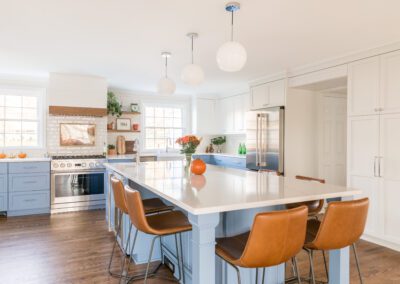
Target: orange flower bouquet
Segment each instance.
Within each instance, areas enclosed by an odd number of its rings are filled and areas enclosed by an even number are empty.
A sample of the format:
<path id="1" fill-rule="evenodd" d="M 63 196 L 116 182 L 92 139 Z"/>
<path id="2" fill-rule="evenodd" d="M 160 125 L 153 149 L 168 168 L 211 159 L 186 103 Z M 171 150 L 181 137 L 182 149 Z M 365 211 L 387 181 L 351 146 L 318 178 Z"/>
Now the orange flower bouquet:
<path id="1" fill-rule="evenodd" d="M 181 153 L 184 154 L 191 154 L 195 153 L 197 147 L 200 143 L 201 142 L 201 138 L 199 138 L 193 135 L 186 135 L 176 140 L 176 143 L 182 146 Z"/>

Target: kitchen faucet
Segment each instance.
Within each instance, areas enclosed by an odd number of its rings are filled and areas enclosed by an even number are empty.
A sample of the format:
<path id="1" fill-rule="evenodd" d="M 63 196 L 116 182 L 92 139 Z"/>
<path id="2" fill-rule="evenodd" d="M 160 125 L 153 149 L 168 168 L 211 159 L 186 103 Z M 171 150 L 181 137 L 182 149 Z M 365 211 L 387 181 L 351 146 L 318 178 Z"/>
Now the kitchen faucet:
<path id="1" fill-rule="evenodd" d="M 166 147 L 165 152 L 168 153 L 169 151 L 169 144 L 171 143 L 172 145 L 171 140 L 172 142 L 171 138 L 166 138 Z"/>

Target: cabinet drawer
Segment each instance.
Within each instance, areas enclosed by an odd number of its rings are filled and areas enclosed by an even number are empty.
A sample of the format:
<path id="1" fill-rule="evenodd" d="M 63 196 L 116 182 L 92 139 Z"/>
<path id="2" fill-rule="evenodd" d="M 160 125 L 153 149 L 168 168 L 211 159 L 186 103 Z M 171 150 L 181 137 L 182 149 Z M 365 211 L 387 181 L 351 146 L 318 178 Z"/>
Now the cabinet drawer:
<path id="1" fill-rule="evenodd" d="M 50 163 L 48 162 L 19 162 L 15 163 L 9 163 L 9 173 L 31 173 L 46 172 L 50 172 Z"/>
<path id="2" fill-rule="evenodd" d="M 0 211 L 7 211 L 7 193 L 0 193 Z"/>
<path id="3" fill-rule="evenodd" d="M 0 194 L 3 193 L 7 193 L 7 175 L 0 175 Z"/>
<path id="4" fill-rule="evenodd" d="M 28 210 L 33 209 L 50 208 L 50 193 L 49 189 L 44 191 L 33 192 L 35 193 L 30 192 L 26 192 L 10 193 L 9 198 L 9 206 L 8 210 L 12 211 L 15 210 Z"/>
<path id="5" fill-rule="evenodd" d="M 41 174 L 25 174 L 23 175 L 19 174 L 15 174 L 9 175 L 9 192 L 17 192 L 22 191 L 29 192 L 47 189 L 51 188 L 50 187 L 50 175 L 45 173 Z"/>
<path id="6" fill-rule="evenodd" d="M 3 162 L 1 162 L 0 165 L 0 174 L 7 174 L 7 163 Z"/>

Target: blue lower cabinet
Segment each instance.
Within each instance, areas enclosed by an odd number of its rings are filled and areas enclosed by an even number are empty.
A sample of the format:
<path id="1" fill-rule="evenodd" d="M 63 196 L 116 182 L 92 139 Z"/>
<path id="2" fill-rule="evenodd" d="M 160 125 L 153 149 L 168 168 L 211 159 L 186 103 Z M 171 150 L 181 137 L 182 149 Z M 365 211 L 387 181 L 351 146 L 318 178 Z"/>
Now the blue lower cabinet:
<path id="1" fill-rule="evenodd" d="M 212 156 L 208 155 L 194 155 L 192 156 L 193 160 L 195 159 L 199 159 L 206 163 L 206 164 L 210 164 L 210 157 Z"/>
<path id="2" fill-rule="evenodd" d="M 232 168 L 242 169 L 246 169 L 246 159 L 244 158 L 219 155 L 193 155 L 194 160 L 195 159 L 197 158 L 203 160 L 205 163 L 218 166 Z"/>
<path id="3" fill-rule="evenodd" d="M 9 206 L 8 210 L 12 212 L 13 211 L 25 211 L 41 209 L 45 212 L 49 208 L 50 204 L 50 190 L 45 190 L 43 191 L 39 191 L 32 193 L 23 192 L 13 193 L 9 193 Z M 11 214 L 14 215 L 18 215 L 20 214 Z M 22 216 L 26 214 L 21 214 Z"/>
<path id="4" fill-rule="evenodd" d="M 7 211 L 8 207 L 8 194 L 6 193 L 0 193 L 0 212 L 3 211 Z"/>

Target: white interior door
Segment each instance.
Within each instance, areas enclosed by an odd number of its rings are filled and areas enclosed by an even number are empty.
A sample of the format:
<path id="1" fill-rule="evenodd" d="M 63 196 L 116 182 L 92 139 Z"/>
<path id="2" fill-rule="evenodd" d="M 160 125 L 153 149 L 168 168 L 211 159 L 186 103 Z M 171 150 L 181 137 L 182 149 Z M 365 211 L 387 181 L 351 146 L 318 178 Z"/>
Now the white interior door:
<path id="1" fill-rule="evenodd" d="M 346 128 L 347 117 L 346 104 L 346 96 L 335 96 L 326 94 L 321 97 L 319 106 L 320 110 L 319 129 L 319 177 L 326 179 L 326 183 L 341 185 L 346 185 Z"/>
<path id="2" fill-rule="evenodd" d="M 381 152 L 380 163 L 381 189 L 383 193 L 383 201 L 382 205 L 384 210 L 384 230 L 385 236 L 396 243 L 400 243 L 400 212 L 399 208 L 400 194 L 400 114 L 389 114 L 387 115 L 382 115 L 380 121 L 380 127 L 381 137 L 380 146 Z"/>

